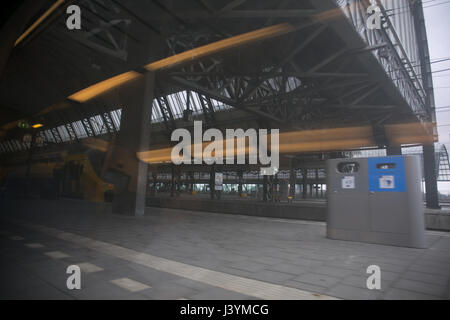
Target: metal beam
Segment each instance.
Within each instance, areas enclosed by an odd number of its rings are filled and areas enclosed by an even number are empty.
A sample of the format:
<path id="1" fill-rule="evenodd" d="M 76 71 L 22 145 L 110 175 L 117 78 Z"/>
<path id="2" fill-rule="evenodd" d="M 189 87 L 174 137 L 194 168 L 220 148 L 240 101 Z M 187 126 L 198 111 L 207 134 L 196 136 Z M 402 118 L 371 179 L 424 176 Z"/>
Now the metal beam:
<path id="1" fill-rule="evenodd" d="M 313 73 L 319 70 L 330 63 L 338 58 L 346 52 L 348 50 L 345 48 L 336 52 L 327 58 L 323 60 L 319 63 L 310 69 L 309 68 L 308 72 Z"/>
<path id="2" fill-rule="evenodd" d="M 233 0 L 231 1 L 221 9 L 220 8 L 220 12 L 227 12 L 245 3 L 248 0 Z"/>
<path id="3" fill-rule="evenodd" d="M 438 193 L 437 186 L 436 171 L 435 152 L 434 144 L 433 144 L 423 146 L 424 166 L 425 185 L 426 193 L 426 204 L 427 208 L 438 209 L 440 208 L 439 203 Z"/>
<path id="4" fill-rule="evenodd" d="M 310 17 L 315 14 L 316 14 L 317 10 L 307 9 L 294 9 L 292 10 L 235 10 L 224 12 L 218 12 L 214 14 L 209 14 L 203 11 L 191 11 L 179 12 L 178 14 L 182 15 L 184 18 L 193 19 L 233 19 L 240 18 L 238 19 L 261 18 L 306 18 Z"/>
<path id="5" fill-rule="evenodd" d="M 167 80 L 173 82 L 178 85 L 182 86 L 185 89 L 190 89 L 224 103 L 236 108 L 258 115 L 264 118 L 278 122 L 284 122 L 284 120 L 269 114 L 258 109 L 250 109 L 243 106 L 236 102 L 236 101 L 219 94 L 209 89 L 200 86 L 187 80 L 183 79 L 179 77 L 171 77 Z"/>
<path id="6" fill-rule="evenodd" d="M 352 102 L 351 105 L 355 105 L 367 98 L 374 93 L 380 88 L 378 84 L 371 89 L 366 92 Z"/>

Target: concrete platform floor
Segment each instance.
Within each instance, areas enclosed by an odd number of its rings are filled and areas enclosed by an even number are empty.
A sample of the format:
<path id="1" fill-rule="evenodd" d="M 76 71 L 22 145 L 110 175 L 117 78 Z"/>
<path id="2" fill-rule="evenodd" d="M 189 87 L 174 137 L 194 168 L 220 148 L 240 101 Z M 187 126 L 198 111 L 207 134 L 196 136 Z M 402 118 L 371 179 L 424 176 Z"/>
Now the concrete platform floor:
<path id="1" fill-rule="evenodd" d="M 416 249 L 325 239 L 325 223 L 230 215 L 169 209 L 149 208 L 146 216 L 137 218 L 109 214 L 107 207 L 71 200 L 48 201 L 34 200 L 0 204 L 0 299 L 332 299 L 450 299 L 450 233 L 427 231 L 428 249 Z M 81 290 L 68 290 L 66 268 L 75 264 L 82 268 Z M 381 269 L 381 290 L 368 290 L 366 268 L 370 265 L 378 265 Z"/>

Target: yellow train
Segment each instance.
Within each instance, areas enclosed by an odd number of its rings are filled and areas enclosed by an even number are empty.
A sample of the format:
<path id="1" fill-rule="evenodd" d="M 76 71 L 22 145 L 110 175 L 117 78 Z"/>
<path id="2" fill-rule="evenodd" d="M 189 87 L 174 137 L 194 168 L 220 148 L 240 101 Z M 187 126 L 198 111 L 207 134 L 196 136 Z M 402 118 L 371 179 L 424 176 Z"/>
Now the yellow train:
<path id="1" fill-rule="evenodd" d="M 90 154 L 69 154 L 66 152 L 58 152 L 37 155 L 32 157 L 31 161 L 22 158 L 19 165 L 5 165 L 0 168 L 0 180 L 1 192 L 9 196 L 23 195 L 34 197 L 54 198 L 67 197 L 83 199 L 97 202 L 112 201 L 114 186 L 105 182 L 99 177 L 101 164 L 101 155 L 93 156 Z"/>

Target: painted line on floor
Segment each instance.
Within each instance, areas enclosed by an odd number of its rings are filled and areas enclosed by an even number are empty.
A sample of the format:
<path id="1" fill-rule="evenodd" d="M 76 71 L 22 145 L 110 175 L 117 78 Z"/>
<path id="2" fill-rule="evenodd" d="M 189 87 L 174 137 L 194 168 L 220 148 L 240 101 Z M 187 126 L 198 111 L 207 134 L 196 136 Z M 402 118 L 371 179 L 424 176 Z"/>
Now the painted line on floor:
<path id="1" fill-rule="evenodd" d="M 97 272 L 105 270 L 104 269 L 100 267 L 95 265 L 88 262 L 82 262 L 84 263 L 80 263 L 74 264 L 78 266 L 79 266 L 82 272 L 87 273 L 93 273 Z"/>
<path id="2" fill-rule="evenodd" d="M 127 278 L 123 278 L 119 279 L 111 280 L 110 282 L 124 289 L 134 293 L 134 292 L 138 292 L 151 288 L 151 287 L 147 285 L 137 281 Z"/>
<path id="3" fill-rule="evenodd" d="M 58 251 L 51 251 L 53 252 L 49 252 L 43 253 L 53 259 L 63 259 L 68 257 L 70 256 L 62 252 Z"/>
<path id="4" fill-rule="evenodd" d="M 201 212 L 189 210 L 178 209 L 164 208 L 166 209 L 187 211 L 189 214 L 204 217 L 215 215 L 222 218 L 226 216 L 230 216 L 229 219 L 235 219 L 237 218 L 243 220 L 257 220 L 269 222 L 282 223 L 290 224 L 309 225 L 317 226 L 326 228 L 326 221 L 302 220 L 294 219 L 282 218 L 266 217 L 256 216 L 237 214 L 230 214 L 207 212 Z M 430 235 L 446 237 L 450 237 L 450 231 L 440 230 L 428 230 L 424 230 L 426 235 Z"/>
<path id="5" fill-rule="evenodd" d="M 446 231 L 425 231 L 426 236 L 427 235 L 430 235 L 446 237 L 450 237 L 450 232 Z"/>
<path id="6" fill-rule="evenodd" d="M 260 299 L 277 300 L 338 300 L 337 298 L 284 286 L 232 275 L 195 266 L 159 257 L 90 238 L 48 227 L 40 225 L 30 224 L 26 222 L 14 219 L 8 219 L 21 226 L 39 231 L 63 240 L 103 253 L 157 270 L 224 289 Z"/>
<path id="7" fill-rule="evenodd" d="M 270 222 L 307 225 L 326 226 L 326 222 L 324 221 L 303 220 L 293 219 L 288 219 L 269 217 L 256 216 L 239 214 L 228 214 L 212 212 L 206 212 L 187 210 L 180 209 L 164 208 L 167 209 L 177 211 L 185 211 L 182 213 L 187 213 L 191 215 L 205 217 L 209 217 L 214 215 L 218 217 L 223 218 L 247 220 L 258 220 Z M 180 212 L 175 212 L 178 213 Z"/>
<path id="8" fill-rule="evenodd" d="M 37 249 L 42 248 L 45 246 L 39 243 L 28 243 L 24 245 L 30 248 Z"/>
<path id="9" fill-rule="evenodd" d="M 9 239 L 12 240 L 16 241 L 20 241 L 24 240 L 24 238 L 20 236 L 10 236 Z"/>

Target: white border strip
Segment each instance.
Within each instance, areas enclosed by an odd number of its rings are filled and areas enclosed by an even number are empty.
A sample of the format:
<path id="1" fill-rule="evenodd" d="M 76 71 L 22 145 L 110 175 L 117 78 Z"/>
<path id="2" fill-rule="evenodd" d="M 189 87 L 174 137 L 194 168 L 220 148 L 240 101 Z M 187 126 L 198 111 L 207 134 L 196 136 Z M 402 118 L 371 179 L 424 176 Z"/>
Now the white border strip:
<path id="1" fill-rule="evenodd" d="M 151 268 L 164 272 L 204 283 L 216 287 L 261 299 L 274 300 L 340 300 L 334 297 L 318 294 L 289 287 L 241 277 L 207 269 L 186 264 L 144 253 L 112 244 L 52 228 L 39 225 L 35 225 L 13 219 L 12 222 L 24 227 L 31 228 L 63 240 L 67 241 L 122 259 Z"/>

